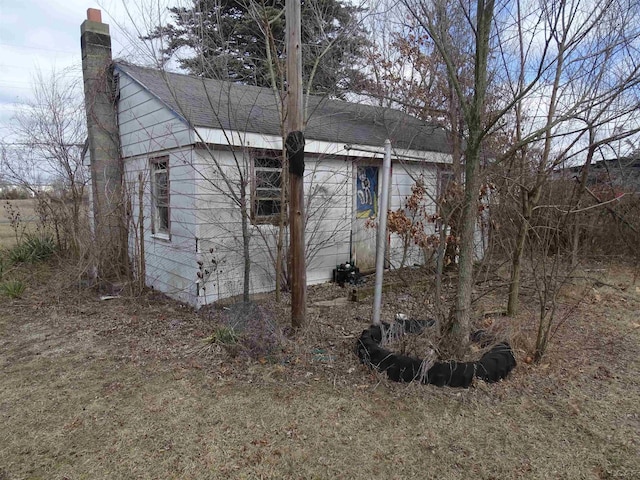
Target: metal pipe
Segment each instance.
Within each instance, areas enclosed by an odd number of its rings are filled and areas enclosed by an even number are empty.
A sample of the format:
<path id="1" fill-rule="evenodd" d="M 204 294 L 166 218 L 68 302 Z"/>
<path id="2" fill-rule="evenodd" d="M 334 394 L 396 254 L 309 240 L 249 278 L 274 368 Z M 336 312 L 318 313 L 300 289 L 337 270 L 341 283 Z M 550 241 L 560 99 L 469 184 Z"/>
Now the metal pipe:
<path id="1" fill-rule="evenodd" d="M 382 171 L 382 182 L 378 215 L 378 226 L 376 246 L 376 274 L 373 316 L 372 324 L 376 325 L 380 325 L 380 320 L 384 266 L 384 261 L 386 246 L 386 234 L 389 188 L 391 164 L 391 142 L 387 138 L 384 145 L 384 157 Z"/>

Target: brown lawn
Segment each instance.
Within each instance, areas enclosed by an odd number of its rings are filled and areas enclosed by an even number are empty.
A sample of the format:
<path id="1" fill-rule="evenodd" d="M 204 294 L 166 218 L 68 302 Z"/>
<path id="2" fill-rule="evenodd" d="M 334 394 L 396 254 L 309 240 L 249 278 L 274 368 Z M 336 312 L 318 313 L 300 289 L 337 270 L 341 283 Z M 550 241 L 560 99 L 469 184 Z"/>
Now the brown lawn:
<path id="1" fill-rule="evenodd" d="M 5 248 L 9 248 L 17 243 L 16 234 L 19 238 L 25 234 L 33 231 L 35 227 L 37 215 L 35 211 L 35 203 L 33 199 L 23 199 L 21 200 L 0 200 L 0 249 Z M 10 221 L 10 216 L 7 209 L 7 202 L 11 205 L 15 211 L 20 212 L 21 221 L 16 225 L 17 229 L 13 227 Z"/>
<path id="2" fill-rule="evenodd" d="M 309 312 L 310 326 L 293 338 L 282 339 L 277 354 L 250 359 L 231 345 L 209 344 L 205 340 L 232 311 L 211 309 L 205 316 L 155 294 L 101 301 L 96 291 L 80 289 L 72 275 L 54 265 L 20 273 L 29 285 L 22 299 L 0 298 L 0 479 L 224 479 L 228 478 L 363 479 L 577 479 L 640 478 L 640 286 L 632 284 L 632 271 L 620 266 L 600 266 L 597 271 L 588 271 L 563 293 L 564 312 L 570 312 L 557 331 L 547 355 L 539 366 L 524 363 L 531 344 L 533 307 L 509 325 L 519 364 L 506 381 L 491 385 L 478 382 L 468 390 L 391 383 L 363 367 L 352 353 L 356 336 L 368 325 L 370 298 L 357 303 L 339 300 L 337 305 L 312 305 Z M 428 309 L 418 271 L 411 272 L 417 280 L 385 294 L 383 319 L 398 311 L 423 316 Z M 347 292 L 332 284 L 310 289 L 310 304 L 347 296 Z M 267 298 L 261 308 L 267 317 L 285 322 L 287 307 Z M 476 305 L 478 318 L 493 306 L 488 295 Z"/>

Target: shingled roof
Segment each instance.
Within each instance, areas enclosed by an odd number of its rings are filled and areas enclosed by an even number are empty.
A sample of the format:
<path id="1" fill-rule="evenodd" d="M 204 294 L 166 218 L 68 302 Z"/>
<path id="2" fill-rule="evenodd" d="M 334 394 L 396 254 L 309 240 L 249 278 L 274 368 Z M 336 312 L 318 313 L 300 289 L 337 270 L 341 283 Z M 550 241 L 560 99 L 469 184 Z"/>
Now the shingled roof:
<path id="1" fill-rule="evenodd" d="M 115 67 L 129 76 L 195 127 L 202 127 L 250 132 L 276 136 L 280 135 L 278 111 L 274 93 L 270 89 L 179 74 L 117 62 Z M 397 110 L 313 96 L 309 100 L 309 117 L 305 131 L 306 138 L 343 144 L 381 146 L 386 138 L 390 139 L 395 148 L 450 153 L 446 130 L 439 125 L 432 125 Z"/>

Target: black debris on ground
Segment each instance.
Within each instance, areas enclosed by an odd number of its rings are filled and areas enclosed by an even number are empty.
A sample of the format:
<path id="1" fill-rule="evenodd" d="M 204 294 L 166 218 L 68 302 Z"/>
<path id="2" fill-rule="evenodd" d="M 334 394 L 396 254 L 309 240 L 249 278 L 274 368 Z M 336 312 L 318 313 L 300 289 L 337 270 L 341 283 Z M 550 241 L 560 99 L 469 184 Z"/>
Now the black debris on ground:
<path id="1" fill-rule="evenodd" d="M 356 354 L 363 363 L 387 374 L 388 378 L 397 382 L 419 381 L 424 384 L 430 384 L 441 387 L 446 386 L 468 388 L 476 377 L 489 383 L 497 382 L 505 378 L 516 365 L 515 357 L 509 344 L 505 342 L 497 344 L 482 356 L 479 361 L 464 362 L 450 361 L 436 362 L 429 366 L 427 362 L 418 358 L 394 353 L 380 346 L 383 336 L 383 330 L 388 331 L 394 329 L 396 333 L 420 333 L 426 328 L 433 326 L 433 320 L 424 321 L 404 319 L 392 326 L 384 322 L 380 325 L 372 325 L 361 334 L 356 343 Z"/>

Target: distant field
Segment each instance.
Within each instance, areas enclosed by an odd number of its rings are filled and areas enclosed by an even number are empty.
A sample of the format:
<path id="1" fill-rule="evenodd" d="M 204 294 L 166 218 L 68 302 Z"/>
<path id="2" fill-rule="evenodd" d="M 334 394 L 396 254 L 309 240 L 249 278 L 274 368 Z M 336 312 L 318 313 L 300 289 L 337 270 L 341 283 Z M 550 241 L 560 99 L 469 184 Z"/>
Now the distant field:
<path id="1" fill-rule="evenodd" d="M 19 232 L 27 233 L 31 231 L 35 228 L 35 221 L 37 217 L 35 210 L 35 203 L 33 199 L 27 199 L 25 200 L 0 200 L 0 248 L 9 248 L 16 244 L 16 234 L 9 221 L 9 214 L 7 210 L 7 203 L 9 203 L 20 213 L 21 219 L 21 226 Z"/>

